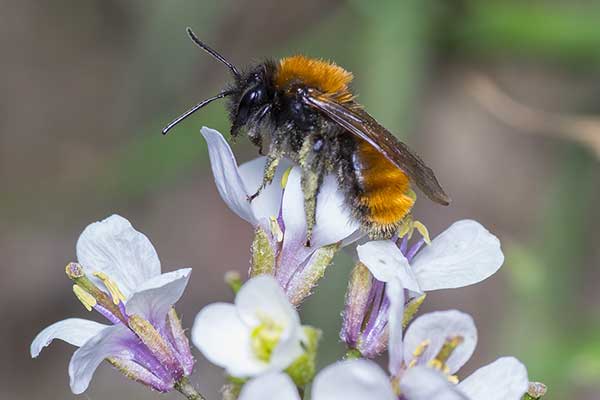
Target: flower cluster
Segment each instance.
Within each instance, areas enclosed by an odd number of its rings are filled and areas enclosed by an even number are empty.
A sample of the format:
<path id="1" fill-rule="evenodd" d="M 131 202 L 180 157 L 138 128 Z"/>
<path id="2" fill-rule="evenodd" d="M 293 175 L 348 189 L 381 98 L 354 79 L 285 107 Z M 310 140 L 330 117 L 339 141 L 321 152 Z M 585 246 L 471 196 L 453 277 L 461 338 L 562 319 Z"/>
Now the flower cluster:
<path id="1" fill-rule="evenodd" d="M 333 177 L 326 177 L 319 193 L 316 221 L 309 247 L 306 242 L 306 225 L 299 169 L 283 162 L 275 177 L 280 184 L 269 185 L 250 203 L 247 198 L 261 182 L 265 159 L 259 158 L 239 166 L 228 144 L 219 132 L 203 127 L 217 189 L 228 207 L 255 228 L 248 281 L 231 285 L 236 295 L 233 303 L 213 303 L 199 310 L 191 330 L 191 341 L 207 360 L 224 369 L 229 379 L 222 391 L 223 400 L 301 399 L 309 385 L 311 399 L 439 400 L 458 399 L 520 400 L 541 398 L 546 390 L 541 383 L 530 383 L 525 366 L 514 357 L 502 357 L 460 380 L 457 373 L 473 354 L 477 341 L 477 331 L 472 316 L 453 310 L 416 315 L 428 291 L 464 287 L 484 280 L 500 269 L 504 259 L 499 240 L 476 221 L 462 219 L 431 240 L 424 226 L 415 220 L 410 231 L 393 240 L 367 241 L 344 205 L 344 199 Z M 33 358 L 55 338 L 77 346 L 68 368 L 72 393 L 85 392 L 97 367 L 105 360 L 129 378 L 161 392 L 176 390 L 189 399 L 205 399 L 189 381 L 195 363 L 185 331 L 174 307 L 187 285 L 191 268 L 162 273 L 157 253 L 147 237 L 135 230 L 125 218 L 115 215 L 86 227 L 76 244 L 77 261 L 66 265 L 66 275 L 73 283 L 73 292 L 89 312 L 94 310 L 106 320 L 105 324 L 78 318 L 63 319 L 41 331 L 30 345 Z M 320 330 L 302 324 L 296 307 L 313 291 L 338 250 L 358 240 L 362 243 L 355 247 L 357 262 L 349 279 L 340 335 L 348 350 L 346 358 L 315 372 Z M 373 361 L 387 351 L 389 363 L 386 371 Z M 411 240 L 413 227 L 422 238 Z"/>

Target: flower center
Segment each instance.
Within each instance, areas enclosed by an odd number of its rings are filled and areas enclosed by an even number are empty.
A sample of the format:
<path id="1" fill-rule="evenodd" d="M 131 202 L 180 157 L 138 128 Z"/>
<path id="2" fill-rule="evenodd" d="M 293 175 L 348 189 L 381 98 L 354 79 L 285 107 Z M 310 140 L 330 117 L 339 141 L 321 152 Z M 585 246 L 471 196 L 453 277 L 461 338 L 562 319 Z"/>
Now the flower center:
<path id="1" fill-rule="evenodd" d="M 125 297 L 118 287 L 118 285 L 105 274 L 101 272 L 95 272 L 94 276 L 98 278 L 103 284 L 108 292 L 108 294 L 102 290 L 89 279 L 84 272 L 83 267 L 76 263 L 69 263 L 65 269 L 66 275 L 74 282 L 73 291 L 75 295 L 89 312 L 94 309 L 114 324 L 123 323 L 127 324 L 127 316 L 125 310 Z"/>
<path id="2" fill-rule="evenodd" d="M 279 342 L 281 335 L 283 331 L 283 327 L 274 322 L 271 318 L 263 317 L 261 319 L 261 323 L 251 331 L 251 344 L 252 350 L 258 359 L 267 362 L 269 361 L 274 350 Z"/>

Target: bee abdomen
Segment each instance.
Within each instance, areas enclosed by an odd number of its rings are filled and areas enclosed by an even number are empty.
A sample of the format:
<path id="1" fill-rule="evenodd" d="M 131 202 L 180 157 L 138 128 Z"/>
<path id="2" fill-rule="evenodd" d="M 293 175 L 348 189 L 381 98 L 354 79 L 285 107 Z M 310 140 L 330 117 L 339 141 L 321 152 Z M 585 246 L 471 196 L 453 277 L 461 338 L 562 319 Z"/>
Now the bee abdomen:
<path id="1" fill-rule="evenodd" d="M 389 238 L 394 234 L 405 216 L 409 213 L 415 201 L 408 176 L 388 160 L 379 152 L 366 142 L 362 141 L 357 145 L 354 167 L 359 189 L 355 192 L 353 201 L 360 213 L 359 218 L 363 226 L 372 238 Z"/>

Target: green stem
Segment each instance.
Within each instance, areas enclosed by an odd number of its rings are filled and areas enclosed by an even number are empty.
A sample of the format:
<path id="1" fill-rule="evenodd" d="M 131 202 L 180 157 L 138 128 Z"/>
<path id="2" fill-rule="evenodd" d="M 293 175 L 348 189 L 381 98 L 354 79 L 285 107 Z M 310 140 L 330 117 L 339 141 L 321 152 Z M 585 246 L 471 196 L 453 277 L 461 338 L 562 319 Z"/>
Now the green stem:
<path id="1" fill-rule="evenodd" d="M 188 377 L 184 377 L 175 384 L 175 388 L 189 400 L 207 400 L 204 396 L 197 392 L 195 388 L 191 384 L 187 378 Z"/>

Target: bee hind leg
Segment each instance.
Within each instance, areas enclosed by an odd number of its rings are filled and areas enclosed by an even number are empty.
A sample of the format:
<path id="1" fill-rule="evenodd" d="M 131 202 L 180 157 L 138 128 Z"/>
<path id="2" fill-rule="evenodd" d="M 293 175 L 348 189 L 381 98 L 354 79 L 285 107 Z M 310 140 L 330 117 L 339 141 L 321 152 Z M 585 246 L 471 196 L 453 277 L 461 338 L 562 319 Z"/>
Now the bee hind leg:
<path id="1" fill-rule="evenodd" d="M 320 152 L 314 150 L 314 144 L 320 140 L 314 137 L 308 137 L 305 141 L 302 149 L 300 153 L 301 179 L 301 186 L 304 197 L 304 206 L 307 230 L 306 235 L 306 247 L 310 247 L 314 227 L 316 223 L 317 201 L 318 194 L 324 178 L 324 167 L 322 164 L 323 159 Z"/>
<path id="2" fill-rule="evenodd" d="M 274 177 L 281 158 L 282 157 L 281 153 L 275 151 L 271 151 L 268 155 L 266 161 L 264 169 L 263 178 L 262 182 L 254 194 L 247 196 L 247 201 L 251 202 L 258 196 L 265 187 L 272 183 Z"/>

